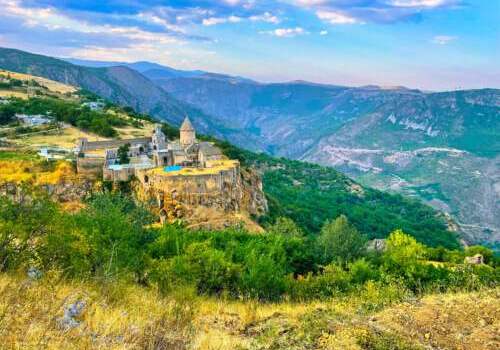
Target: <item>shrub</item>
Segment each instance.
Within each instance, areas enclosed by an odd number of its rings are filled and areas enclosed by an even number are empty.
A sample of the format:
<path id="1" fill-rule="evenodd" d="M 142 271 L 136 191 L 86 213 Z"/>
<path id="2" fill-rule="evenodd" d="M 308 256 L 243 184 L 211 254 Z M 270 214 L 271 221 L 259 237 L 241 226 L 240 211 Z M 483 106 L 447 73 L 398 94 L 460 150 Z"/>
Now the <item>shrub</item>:
<path id="1" fill-rule="evenodd" d="M 256 298 L 262 300 L 278 300 L 285 291 L 284 266 L 277 262 L 270 256 L 257 254 L 256 251 L 251 251 L 247 256 L 245 262 L 244 270 L 241 277 L 241 291 L 244 296 Z"/>
<path id="2" fill-rule="evenodd" d="M 338 294 L 344 293 L 350 290 L 351 287 L 349 274 L 340 266 L 336 264 L 331 264 L 326 266 L 323 272 L 317 275 L 309 273 L 305 276 L 300 276 L 296 279 L 293 279 L 291 275 L 288 280 L 287 289 L 292 300 L 297 300 L 299 301 L 319 298 L 320 299 L 328 298 Z"/>
<path id="3" fill-rule="evenodd" d="M 370 263 L 363 259 L 360 259 L 348 265 L 351 283 L 362 284 L 370 280 L 378 280 L 380 276 L 379 271 L 370 264 Z"/>

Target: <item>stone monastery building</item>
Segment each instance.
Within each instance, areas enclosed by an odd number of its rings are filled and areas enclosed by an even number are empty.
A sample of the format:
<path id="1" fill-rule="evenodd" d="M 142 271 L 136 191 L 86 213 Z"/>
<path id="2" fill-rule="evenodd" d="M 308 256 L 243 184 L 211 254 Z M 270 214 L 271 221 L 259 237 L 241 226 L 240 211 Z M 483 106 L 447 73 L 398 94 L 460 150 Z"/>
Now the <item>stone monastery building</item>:
<path id="1" fill-rule="evenodd" d="M 79 139 L 76 149 L 78 156 L 78 164 L 79 172 L 85 173 L 86 171 L 95 172 L 95 164 L 102 163 L 103 179 L 108 180 L 120 180 L 125 181 L 139 169 L 146 169 L 167 166 L 170 170 L 182 167 L 205 168 L 209 166 L 208 161 L 223 160 L 222 152 L 210 142 L 199 142 L 196 138 L 196 132 L 189 119 L 186 117 L 180 128 L 180 139 L 175 141 L 169 141 L 162 131 L 160 125 L 156 125 L 152 136 L 148 137 L 131 139 L 89 142 L 86 138 Z M 120 164 L 118 157 L 118 148 L 125 145 L 129 145 L 128 155 L 131 161 L 127 164 Z"/>
<path id="2" fill-rule="evenodd" d="M 195 130 L 187 116 L 180 128 L 180 140 L 168 140 L 158 124 L 156 125 L 152 136 L 141 138 L 90 142 L 84 138 L 78 140 L 76 148 L 78 173 L 85 175 L 102 176 L 103 180 L 114 181 L 126 181 L 136 177 L 139 184 L 138 192 L 145 199 L 155 201 L 161 217 L 166 217 L 168 210 L 165 208 L 175 202 L 187 206 L 206 206 L 227 211 L 239 211 L 242 203 L 243 193 L 241 181 L 239 161 L 226 159 L 218 148 L 211 143 L 197 140 Z M 118 148 L 128 144 L 128 154 L 129 162 L 125 164 L 120 164 Z"/>

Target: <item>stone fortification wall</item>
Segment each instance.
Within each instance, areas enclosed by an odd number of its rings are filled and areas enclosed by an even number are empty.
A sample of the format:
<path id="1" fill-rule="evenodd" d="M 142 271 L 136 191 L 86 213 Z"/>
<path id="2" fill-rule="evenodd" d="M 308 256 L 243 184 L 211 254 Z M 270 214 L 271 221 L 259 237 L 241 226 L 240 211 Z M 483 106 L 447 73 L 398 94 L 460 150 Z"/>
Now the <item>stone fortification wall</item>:
<path id="1" fill-rule="evenodd" d="M 102 172 L 105 161 L 104 157 L 77 157 L 77 170 L 78 174 L 90 176 L 100 176 Z"/>
<path id="2" fill-rule="evenodd" d="M 115 169 L 104 168 L 103 171 L 103 180 L 108 181 L 118 182 L 119 181 L 127 181 L 131 179 L 131 177 L 135 175 L 135 171 L 137 171 L 133 168 L 125 168 L 114 170 Z"/>
<path id="3" fill-rule="evenodd" d="M 119 140 L 109 140 L 103 141 L 83 142 L 83 149 L 79 150 L 83 152 L 103 149 L 116 148 L 126 144 L 136 145 L 143 144 L 147 144 L 151 142 L 151 137 L 146 137 L 142 138 L 139 138 Z"/>
<path id="4" fill-rule="evenodd" d="M 173 175 L 167 176 L 149 171 L 136 171 L 137 177 L 140 182 L 140 191 L 143 198 L 156 200 L 159 210 L 163 209 L 168 203 L 176 202 L 189 207 L 194 206 L 205 206 L 226 211 L 240 211 L 243 195 L 239 167 L 235 167 L 212 174 L 188 175 Z"/>

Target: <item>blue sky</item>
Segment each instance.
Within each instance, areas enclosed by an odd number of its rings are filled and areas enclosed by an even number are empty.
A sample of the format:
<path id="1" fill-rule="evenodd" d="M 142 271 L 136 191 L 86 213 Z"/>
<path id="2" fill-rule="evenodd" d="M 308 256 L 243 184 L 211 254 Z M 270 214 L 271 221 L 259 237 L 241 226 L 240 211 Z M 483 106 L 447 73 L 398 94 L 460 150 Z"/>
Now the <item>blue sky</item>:
<path id="1" fill-rule="evenodd" d="M 148 1 L 144 0 L 104 1 L 0 0 L 0 46 L 17 48 L 53 56 L 100 60 L 127 61 L 147 60 L 183 69 L 198 69 L 244 76 L 261 81 L 309 80 L 315 82 L 357 86 L 369 84 L 406 86 L 432 90 L 444 90 L 460 88 L 500 87 L 500 0 L 299 0 L 263 1 L 253 0 L 189 1 Z"/>

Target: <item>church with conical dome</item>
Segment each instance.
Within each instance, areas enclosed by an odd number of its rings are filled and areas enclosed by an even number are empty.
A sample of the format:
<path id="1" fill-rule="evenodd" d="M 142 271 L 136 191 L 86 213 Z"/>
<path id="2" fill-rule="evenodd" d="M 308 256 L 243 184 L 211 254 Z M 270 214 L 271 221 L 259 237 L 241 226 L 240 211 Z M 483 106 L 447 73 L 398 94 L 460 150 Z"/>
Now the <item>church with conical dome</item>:
<path id="1" fill-rule="evenodd" d="M 201 142 L 196 139 L 196 131 L 189 118 L 186 116 L 179 130 L 180 136 L 179 140 L 167 140 L 164 134 L 159 126 L 156 127 L 152 137 L 152 156 L 155 166 L 177 166 L 203 168 L 207 166 L 207 161 L 222 160 L 222 154 L 219 149 L 209 142 Z"/>
<path id="2" fill-rule="evenodd" d="M 183 122 L 180 128 L 180 144 L 185 147 L 189 146 L 195 143 L 196 139 L 196 134 L 195 130 L 190 121 L 188 117 L 186 117 Z"/>
<path id="3" fill-rule="evenodd" d="M 104 156 L 103 160 L 103 177 L 107 180 L 124 180 L 133 176 L 138 168 L 142 170 L 160 167 L 166 169 L 175 169 L 186 168 L 201 169 L 210 167 L 211 162 L 225 159 L 221 151 L 211 143 L 197 140 L 195 128 L 187 116 L 179 129 L 180 135 L 179 140 L 168 140 L 159 124 L 155 126 L 152 136 L 143 138 L 89 142 L 86 138 L 79 139 L 75 151 L 79 155 L 77 163 L 82 171 L 85 171 L 85 164 L 98 164 L 100 160 L 94 155 L 100 151 Z M 120 164 L 119 149 L 126 146 L 129 160 L 127 164 Z M 95 165 L 91 167 L 95 169 Z"/>

